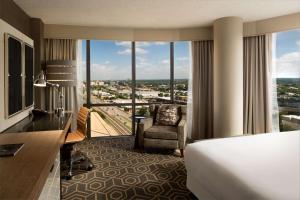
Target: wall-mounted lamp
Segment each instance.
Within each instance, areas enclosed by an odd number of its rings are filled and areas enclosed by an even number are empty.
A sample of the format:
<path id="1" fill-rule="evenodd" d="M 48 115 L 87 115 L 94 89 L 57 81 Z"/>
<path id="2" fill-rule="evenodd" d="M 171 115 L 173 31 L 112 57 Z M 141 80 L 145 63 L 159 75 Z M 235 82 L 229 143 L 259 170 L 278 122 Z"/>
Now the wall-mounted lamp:
<path id="1" fill-rule="evenodd" d="M 46 80 L 46 75 L 45 77 L 44 71 L 41 71 L 39 75 L 38 74 L 38 78 L 34 80 L 34 86 L 37 87 L 47 87 L 47 86 L 55 88 L 58 92 L 59 94 L 59 107 L 55 109 L 55 111 L 58 115 L 59 116 L 63 116 L 64 114 L 63 101 L 63 97 L 62 93 L 60 89 L 60 85 L 58 84 L 54 84 Z"/>

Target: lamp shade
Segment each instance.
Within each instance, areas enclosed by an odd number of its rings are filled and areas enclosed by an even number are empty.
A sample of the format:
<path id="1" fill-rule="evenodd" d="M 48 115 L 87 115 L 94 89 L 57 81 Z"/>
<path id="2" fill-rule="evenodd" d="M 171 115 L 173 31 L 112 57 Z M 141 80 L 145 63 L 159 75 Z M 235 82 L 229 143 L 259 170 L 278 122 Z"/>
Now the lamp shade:
<path id="1" fill-rule="evenodd" d="M 37 87 L 46 87 L 47 86 L 47 82 L 45 78 L 44 72 L 42 71 L 38 76 L 38 77 L 34 82 L 34 86 Z"/>

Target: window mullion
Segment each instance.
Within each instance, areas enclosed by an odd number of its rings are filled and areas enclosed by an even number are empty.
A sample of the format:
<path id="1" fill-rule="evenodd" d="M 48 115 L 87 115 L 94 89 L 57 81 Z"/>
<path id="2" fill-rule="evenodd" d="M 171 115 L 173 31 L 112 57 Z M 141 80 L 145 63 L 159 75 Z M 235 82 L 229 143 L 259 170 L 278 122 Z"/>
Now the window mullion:
<path id="1" fill-rule="evenodd" d="M 136 86 L 136 57 L 135 52 L 136 54 L 135 49 L 136 51 L 135 46 L 135 42 L 133 41 L 131 46 L 132 50 L 131 48 L 132 54 L 132 134 L 135 134 L 136 130 L 135 132 L 135 110 L 136 110 L 135 105 L 136 101 L 135 103 L 136 90 L 135 92 Z"/>
<path id="2" fill-rule="evenodd" d="M 174 42 L 170 42 L 170 98 L 172 105 L 174 102 Z"/>

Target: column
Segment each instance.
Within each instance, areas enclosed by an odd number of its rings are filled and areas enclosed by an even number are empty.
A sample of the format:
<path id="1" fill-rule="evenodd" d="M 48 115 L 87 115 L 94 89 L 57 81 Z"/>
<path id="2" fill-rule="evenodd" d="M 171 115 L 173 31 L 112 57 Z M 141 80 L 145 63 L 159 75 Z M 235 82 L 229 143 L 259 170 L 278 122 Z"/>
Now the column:
<path id="1" fill-rule="evenodd" d="M 242 19 L 237 17 L 224 17 L 216 20 L 213 25 L 214 33 L 214 133 L 215 137 L 227 137 L 237 135 L 241 135 L 243 132 L 243 26 Z"/>

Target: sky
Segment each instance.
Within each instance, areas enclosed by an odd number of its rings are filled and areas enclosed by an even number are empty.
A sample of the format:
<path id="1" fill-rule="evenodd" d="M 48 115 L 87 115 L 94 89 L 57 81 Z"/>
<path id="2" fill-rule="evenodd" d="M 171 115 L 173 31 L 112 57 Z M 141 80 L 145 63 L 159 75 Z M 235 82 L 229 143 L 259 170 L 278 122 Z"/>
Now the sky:
<path id="1" fill-rule="evenodd" d="M 131 80 L 131 42 L 121 41 L 107 41 L 91 40 L 91 80 Z M 170 79 L 170 42 L 136 42 L 136 80 L 153 79 Z M 174 75 L 175 79 L 187 79 L 189 72 L 189 42 L 175 42 L 174 47 Z M 85 61 L 85 41 L 83 41 L 82 54 L 82 60 Z"/>
<path id="2" fill-rule="evenodd" d="M 121 41 L 107 41 L 91 40 L 91 80 L 131 80 L 131 42 Z M 170 79 L 170 43 L 166 42 L 136 42 L 136 80 L 147 79 Z M 300 78 L 300 29 L 284 32 L 274 33 L 275 44 L 274 42 L 275 56 L 275 68 L 277 78 Z M 174 49 L 174 73 L 175 79 L 187 79 L 189 74 L 189 67 L 190 55 L 189 42 L 175 42 Z M 83 39 L 82 52 L 82 60 L 85 61 L 85 42 Z"/>
<path id="3" fill-rule="evenodd" d="M 276 77 L 279 78 L 300 78 L 300 29 L 296 30 L 293 30 L 285 32 L 280 32 L 275 34 L 276 42 L 275 46 L 276 50 L 276 63 L 275 61 L 276 67 Z"/>

